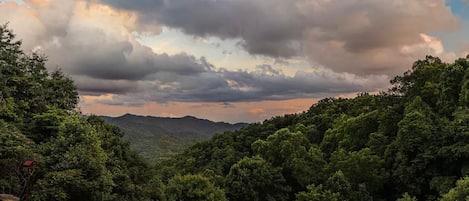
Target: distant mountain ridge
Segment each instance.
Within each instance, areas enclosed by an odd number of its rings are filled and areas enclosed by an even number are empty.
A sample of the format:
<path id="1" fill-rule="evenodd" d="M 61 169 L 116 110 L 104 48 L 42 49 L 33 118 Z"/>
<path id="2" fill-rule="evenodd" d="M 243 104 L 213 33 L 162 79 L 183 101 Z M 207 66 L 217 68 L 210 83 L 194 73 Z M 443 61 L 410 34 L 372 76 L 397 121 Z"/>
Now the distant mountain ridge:
<path id="1" fill-rule="evenodd" d="M 215 122 L 205 119 L 200 119 L 192 116 L 188 116 L 177 118 L 133 115 L 134 114 L 126 114 L 118 117 L 99 116 L 109 123 L 119 127 L 125 132 L 124 139 L 130 141 L 131 147 L 140 153 L 144 157 L 151 161 L 155 161 L 161 159 L 169 157 L 182 151 L 197 142 L 210 139 L 216 133 L 222 133 L 226 131 L 235 131 L 248 124 L 244 123 L 231 124 L 224 122 Z"/>

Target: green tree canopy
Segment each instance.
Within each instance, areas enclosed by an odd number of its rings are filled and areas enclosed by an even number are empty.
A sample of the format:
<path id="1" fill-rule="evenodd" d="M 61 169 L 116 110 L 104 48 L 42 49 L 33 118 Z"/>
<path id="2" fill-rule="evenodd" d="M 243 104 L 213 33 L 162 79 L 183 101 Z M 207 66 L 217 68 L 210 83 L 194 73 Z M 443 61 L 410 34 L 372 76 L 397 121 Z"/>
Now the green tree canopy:
<path id="1" fill-rule="evenodd" d="M 462 179 L 457 181 L 456 186 L 447 193 L 443 195 L 440 201 L 464 201 L 469 200 L 469 177 L 465 177 Z"/>
<path id="2" fill-rule="evenodd" d="M 170 180 L 166 189 L 166 195 L 168 201 L 221 201 L 225 201 L 226 199 L 223 191 L 215 186 L 206 178 L 200 175 L 185 175 L 183 176 L 176 176 Z"/>
<path id="3" fill-rule="evenodd" d="M 0 95 L 1 99 L 6 99 L 11 98 L 16 105 L 14 113 L 21 117 L 24 117 L 25 122 L 29 123 L 30 118 L 35 114 L 47 111 L 49 107 L 55 107 L 59 109 L 73 110 L 78 102 L 78 94 L 72 80 L 59 71 L 49 74 L 45 66 L 45 57 L 35 53 L 29 55 L 23 52 L 20 41 L 15 40 L 15 36 L 11 30 L 5 25 L 0 25 L 0 32 Z"/>
<path id="4" fill-rule="evenodd" d="M 19 132 L 14 126 L 6 123 L 2 120 L 0 120 L 0 192 L 7 192 L 11 194 L 19 195 L 22 190 L 22 186 L 21 175 L 18 175 L 19 171 L 26 160 L 30 160 L 35 161 L 40 160 L 39 156 L 32 151 L 36 148 L 34 143 L 24 135 Z"/>
<path id="5" fill-rule="evenodd" d="M 284 200 L 288 200 L 289 187 L 286 185 L 285 180 L 279 168 L 275 168 L 263 159 L 259 157 L 255 157 L 251 158 L 245 158 L 239 161 L 231 167 L 229 174 L 226 177 L 227 191 L 227 195 L 230 200 L 242 200 L 263 201 Z"/>

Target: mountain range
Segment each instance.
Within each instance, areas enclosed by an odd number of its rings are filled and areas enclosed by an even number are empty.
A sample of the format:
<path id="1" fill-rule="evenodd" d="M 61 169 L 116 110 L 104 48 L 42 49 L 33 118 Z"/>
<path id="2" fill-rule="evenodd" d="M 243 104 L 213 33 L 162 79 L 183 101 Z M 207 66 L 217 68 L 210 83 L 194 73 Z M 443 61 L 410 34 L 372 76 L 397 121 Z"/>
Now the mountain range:
<path id="1" fill-rule="evenodd" d="M 129 141 L 132 148 L 145 158 L 153 162 L 170 157 L 181 152 L 190 146 L 198 142 L 210 139 L 216 133 L 222 133 L 226 131 L 234 131 L 239 129 L 248 124 L 240 123 L 233 124 L 222 122 L 215 122 L 205 119 L 201 119 L 191 116 L 187 116 L 179 118 L 160 117 L 148 116 L 141 116 L 130 114 L 126 114 L 118 117 L 100 116 L 108 123 L 117 126 L 125 132 L 124 139 Z"/>

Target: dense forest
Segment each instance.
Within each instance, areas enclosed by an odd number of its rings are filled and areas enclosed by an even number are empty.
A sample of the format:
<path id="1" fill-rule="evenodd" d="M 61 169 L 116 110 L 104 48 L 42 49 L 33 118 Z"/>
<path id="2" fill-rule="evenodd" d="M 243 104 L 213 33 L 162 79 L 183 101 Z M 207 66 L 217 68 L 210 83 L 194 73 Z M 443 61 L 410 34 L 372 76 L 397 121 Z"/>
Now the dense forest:
<path id="1" fill-rule="evenodd" d="M 209 120 L 196 118 L 191 116 L 187 116 L 180 118 L 159 117 L 147 116 L 141 116 L 128 114 L 118 117 L 114 117 L 100 116 L 105 122 L 118 127 L 124 132 L 123 139 L 130 142 L 130 148 L 138 152 L 138 154 L 151 163 L 171 157 L 182 152 L 193 144 L 210 139 L 214 134 L 227 131 L 235 131 L 247 125 L 246 123 L 231 124 L 223 122 L 214 122 Z"/>
<path id="2" fill-rule="evenodd" d="M 272 118 L 261 123 L 251 124 L 240 130 L 216 135 L 209 140 L 192 146 L 183 153 L 156 164 L 149 164 L 129 148 L 129 143 L 122 140 L 123 132 L 95 116 L 83 116 L 76 108 L 78 94 L 72 80 L 59 71 L 48 72 L 44 66 L 45 58 L 41 55 L 23 53 L 20 43 L 5 25 L 0 30 L 0 90 L 1 94 L 0 113 L 0 192 L 15 195 L 32 200 L 149 200 L 269 201 L 284 200 L 309 201 L 425 200 L 458 201 L 469 200 L 469 57 L 459 59 L 451 63 L 444 63 L 439 58 L 428 56 L 423 60 L 416 61 L 409 71 L 391 81 L 394 87 L 377 95 L 363 93 L 353 99 L 331 98 L 323 99 L 303 113 Z M 34 173 L 27 182 L 23 179 L 26 173 Z M 33 165 L 25 165 L 25 161 L 34 161 Z"/>

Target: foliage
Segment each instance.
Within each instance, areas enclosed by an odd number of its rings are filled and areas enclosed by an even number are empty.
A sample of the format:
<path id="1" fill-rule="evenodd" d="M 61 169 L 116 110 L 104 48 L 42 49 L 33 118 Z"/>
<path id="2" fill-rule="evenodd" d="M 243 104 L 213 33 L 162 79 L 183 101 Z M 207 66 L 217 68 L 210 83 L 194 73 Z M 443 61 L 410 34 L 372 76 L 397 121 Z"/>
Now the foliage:
<path id="1" fill-rule="evenodd" d="M 151 162 L 157 162 L 183 152 L 187 148 L 196 143 L 210 139 L 214 134 L 237 130 L 246 125 L 245 123 L 232 124 L 221 122 L 214 122 L 207 120 L 188 116 L 180 118 L 170 118 L 146 116 L 141 116 L 126 114 L 119 117 L 101 117 L 108 123 L 112 125 L 117 126 L 123 130 L 125 134 L 123 138 L 131 143 L 131 148 L 135 150 L 146 159 Z"/>
<path id="2" fill-rule="evenodd" d="M 217 188 L 213 186 L 208 179 L 200 175 L 187 175 L 183 176 L 176 176 L 170 180 L 166 189 L 167 201 L 178 201 L 182 200 L 193 201 L 225 201 L 226 199 L 222 190 Z"/>
<path id="3" fill-rule="evenodd" d="M 33 151 L 35 147 L 34 143 L 24 135 L 19 132 L 15 127 L 6 123 L 2 120 L 0 120 L 0 184 L 0 188 L 1 192 L 7 192 L 11 194 L 20 194 L 22 186 L 21 185 L 21 177 L 17 174 L 19 174 L 24 161 L 29 160 L 38 160 L 40 159 Z"/>
<path id="4" fill-rule="evenodd" d="M 416 198 L 411 196 L 407 193 L 405 193 L 402 198 L 397 199 L 396 201 L 417 201 L 417 200 Z"/>
<path id="5" fill-rule="evenodd" d="M 78 94 L 72 80 L 67 77 L 60 70 L 49 73 L 45 67 L 45 58 L 35 53 L 28 55 L 21 50 L 21 41 L 16 41 L 13 32 L 4 25 L 0 27 L 0 165 L 0 193 L 7 193 L 12 194 L 33 200 L 164 200 L 164 185 L 151 167 L 139 156 L 135 152 L 131 151 L 128 143 L 122 140 L 122 131 L 116 127 L 110 126 L 94 116 L 86 117 L 75 110 L 78 99 Z M 35 161 L 39 170 L 33 173 L 32 177 L 26 177 L 29 170 L 22 164 L 28 160 Z M 28 183 L 31 191 L 27 194 L 25 187 Z"/>
<path id="6" fill-rule="evenodd" d="M 296 201 L 339 201 L 339 197 L 338 193 L 334 193 L 329 190 L 324 190 L 322 185 L 314 186 L 316 185 L 309 185 L 307 188 L 308 192 L 301 192 L 296 195 Z"/>
<path id="7" fill-rule="evenodd" d="M 456 186 L 447 193 L 443 195 L 440 201 L 454 201 L 465 200 L 469 200 L 469 177 L 465 177 L 462 179 L 457 181 L 457 182 Z"/>
<path id="8" fill-rule="evenodd" d="M 57 136 L 40 145 L 40 153 L 46 157 L 44 160 L 44 170 L 48 172 L 37 182 L 44 185 L 38 185 L 37 193 L 33 194 L 33 199 L 39 194 L 42 200 L 49 200 L 54 199 L 56 189 L 66 195 L 66 200 L 108 200 L 110 197 L 112 186 L 111 172 L 106 167 L 107 155 L 103 149 L 101 140 L 98 135 L 99 135 L 85 119 L 76 114 L 64 120 L 59 127 L 59 131 Z"/>
<path id="9" fill-rule="evenodd" d="M 456 179 L 469 175 L 469 117 L 468 98 L 469 58 L 458 59 L 453 63 L 444 63 L 438 58 L 429 56 L 422 60 L 416 61 L 411 70 L 391 81 L 395 86 L 388 91 L 375 95 L 363 93 L 352 99 L 336 98 L 324 99 L 315 104 L 306 112 L 268 119 L 261 124 L 252 124 L 238 131 L 217 135 L 208 141 L 196 144 L 181 154 L 158 164 L 158 169 L 164 180 L 179 174 L 199 174 L 209 169 L 213 174 L 212 181 L 225 188 L 229 200 L 262 200 L 259 195 L 273 193 L 268 189 L 263 189 L 258 186 L 278 186 L 288 190 L 288 197 L 279 196 L 270 200 L 399 200 L 437 200 L 441 195 L 454 191 Z M 270 180 L 270 176 L 259 177 L 259 175 L 270 175 L 272 171 L 280 173 L 280 180 Z M 224 182 L 220 182 L 220 178 L 225 178 Z M 280 189 L 274 192 L 285 192 Z"/>
<path id="10" fill-rule="evenodd" d="M 252 158 L 244 158 L 232 166 L 229 173 L 226 177 L 227 191 L 228 198 L 231 200 L 245 200 L 260 201 L 283 200 L 288 200 L 288 193 L 290 190 L 287 186 L 279 168 L 275 168 L 263 159 L 259 157 L 254 157 Z"/>
<path id="11" fill-rule="evenodd" d="M 0 79 L 1 77 L 0 90 L 2 99 L 11 98 L 16 105 L 13 111 L 16 115 L 20 117 L 23 122 L 14 122 L 17 123 L 29 123 L 31 116 L 35 114 L 47 111 L 50 106 L 61 109 L 68 110 L 74 109 L 78 101 L 78 94 L 72 80 L 59 71 L 49 74 L 45 66 L 45 58 L 37 53 L 33 53 L 29 55 L 25 53 L 21 50 L 21 41 L 15 41 L 15 36 L 12 31 L 8 29 L 6 25 L 0 25 Z"/>

